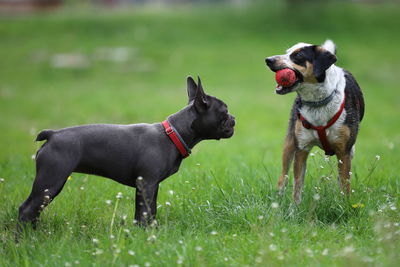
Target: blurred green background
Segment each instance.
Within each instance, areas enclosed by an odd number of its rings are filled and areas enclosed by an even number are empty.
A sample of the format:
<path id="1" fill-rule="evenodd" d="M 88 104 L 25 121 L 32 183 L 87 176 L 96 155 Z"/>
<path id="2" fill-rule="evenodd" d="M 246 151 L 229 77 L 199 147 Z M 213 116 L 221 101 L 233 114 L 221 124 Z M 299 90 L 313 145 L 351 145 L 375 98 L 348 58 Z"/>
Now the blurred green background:
<path id="1" fill-rule="evenodd" d="M 264 209 L 276 198 L 272 193 L 280 170 L 281 149 L 286 131 L 289 113 L 295 94 L 281 96 L 274 93 L 274 75 L 265 66 L 264 57 L 281 53 L 297 42 L 319 44 L 330 38 L 337 44 L 337 65 L 353 72 L 363 91 L 366 104 L 366 112 L 359 134 L 353 168 L 356 189 L 365 184 L 376 189 L 376 195 L 356 190 L 354 202 L 376 197 L 367 204 L 375 211 L 390 197 L 390 203 L 398 203 L 399 183 L 400 109 L 399 78 L 400 6 L 394 1 L 277 1 L 227 1 L 192 3 L 163 3 L 120 5 L 92 5 L 91 1 L 64 1 L 62 5 L 49 10 L 31 9 L 21 11 L 8 7 L 0 14 L 0 175 L 5 181 L 0 184 L 1 220 L 5 227 L 0 235 L 9 264 L 15 260 L 22 262 L 24 257 L 35 259 L 35 253 L 30 254 L 30 240 L 23 245 L 27 254 L 22 258 L 7 229 L 13 229 L 18 206 L 29 193 L 34 175 L 34 162 L 31 158 L 40 144 L 34 142 L 37 133 L 44 128 L 58 128 L 87 123 L 119 123 L 158 122 L 186 105 L 186 75 L 200 75 L 206 92 L 224 100 L 237 120 L 235 136 L 228 140 L 202 142 L 196 147 L 192 156 L 184 161 L 180 172 L 163 183 L 160 193 L 160 203 L 169 199 L 167 188 L 185 196 L 192 186 L 200 187 L 185 199 L 191 203 L 174 206 L 172 216 L 162 211 L 159 216 L 169 231 L 166 222 L 189 224 L 177 230 L 190 235 L 189 240 L 195 240 L 216 227 L 221 233 L 221 239 L 209 248 L 219 254 L 227 241 L 226 255 L 244 256 L 233 263 L 238 265 L 253 262 L 258 248 L 247 256 L 240 255 L 240 245 L 252 247 L 251 238 L 229 242 L 222 232 L 227 229 L 230 234 L 249 222 L 257 224 L 257 209 L 242 218 L 235 213 L 236 201 Z M 54 244 L 68 250 L 69 242 L 82 242 L 81 238 L 63 237 L 62 220 L 77 217 L 94 226 L 82 237 L 88 239 L 79 245 L 91 249 L 92 232 L 107 231 L 111 209 L 98 214 L 90 209 L 121 191 L 128 194 L 131 190 L 116 183 L 102 179 L 80 179 L 84 175 L 78 175 L 44 214 L 44 229 L 40 240 L 45 240 L 47 231 L 58 233 L 65 241 L 61 246 L 56 240 Z M 348 229 L 357 229 L 359 245 L 368 244 L 365 254 L 389 264 L 398 259 L 375 251 L 374 224 L 367 211 L 361 215 L 352 217 L 354 221 L 320 239 L 317 243 L 337 237 L 343 240 Z M 239 188 L 244 188 L 243 199 L 232 197 L 232 207 L 226 209 L 226 217 L 219 217 L 219 211 L 197 212 L 191 218 L 182 206 L 193 207 L 210 200 L 213 205 L 225 205 L 225 198 L 220 195 L 221 190 L 234 197 Z M 309 184 L 318 181 L 320 156 L 310 164 L 311 176 L 306 178 L 306 190 L 314 190 Z M 194 260 L 199 267 L 204 264 L 222 266 L 224 262 L 211 258 Z M 342 207 L 340 201 L 325 205 L 327 215 Z M 304 225 L 293 224 L 289 231 L 303 232 L 309 227 L 307 219 Z M 284 240 L 289 245 L 301 250 L 305 244 Z M 307 201 L 298 214 L 301 219 L 311 204 Z M 88 188 L 84 198 L 78 197 L 81 184 Z M 271 220 L 279 223 L 286 223 L 287 215 Z M 135 238 L 145 242 L 147 235 L 139 232 Z M 245 234 L 258 236 L 260 229 L 253 229 Z M 396 210 L 391 219 L 398 222 L 399 215 Z M 327 264 L 336 266 L 337 258 L 332 258 Z M 312 202 L 312 194 L 308 191 L 304 193 Z M 321 261 L 310 261 L 302 263 L 314 265 Z M 288 264 L 296 263 L 298 258 L 294 257 Z M 375 165 L 376 154 L 382 159 Z M 170 242 L 170 237 L 164 240 L 164 246 Z M 75 227 L 79 228 L 81 223 L 77 220 Z M 187 179 L 194 184 L 184 184 Z M 187 251 L 195 252 L 194 246 Z"/>

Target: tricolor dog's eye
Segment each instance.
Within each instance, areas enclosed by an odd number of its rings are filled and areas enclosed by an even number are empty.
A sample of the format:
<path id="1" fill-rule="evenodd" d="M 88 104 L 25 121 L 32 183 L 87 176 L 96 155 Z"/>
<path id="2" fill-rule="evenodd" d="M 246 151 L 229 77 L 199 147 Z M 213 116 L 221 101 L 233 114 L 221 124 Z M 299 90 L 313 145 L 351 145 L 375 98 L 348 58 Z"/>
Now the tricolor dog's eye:
<path id="1" fill-rule="evenodd" d="M 291 59 L 294 63 L 299 64 L 304 62 L 305 58 L 302 52 L 296 52 L 292 54 L 291 55 L 290 57 Z"/>

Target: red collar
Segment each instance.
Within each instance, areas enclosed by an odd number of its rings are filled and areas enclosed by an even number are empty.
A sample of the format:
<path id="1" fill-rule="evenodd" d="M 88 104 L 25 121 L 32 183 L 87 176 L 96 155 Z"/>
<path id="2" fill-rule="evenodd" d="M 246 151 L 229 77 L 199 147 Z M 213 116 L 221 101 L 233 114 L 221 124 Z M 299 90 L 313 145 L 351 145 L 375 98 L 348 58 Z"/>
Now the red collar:
<path id="1" fill-rule="evenodd" d="M 182 138 L 176 130 L 170 124 L 168 120 L 164 120 L 162 123 L 163 126 L 165 130 L 165 132 L 171 140 L 173 142 L 183 158 L 185 158 L 189 156 L 191 152 L 190 148 L 188 147 Z"/>
<path id="2" fill-rule="evenodd" d="M 325 151 L 325 154 L 331 156 L 335 154 L 334 150 L 331 147 L 327 138 L 326 132 L 326 128 L 327 129 L 333 125 L 339 118 L 344 110 L 346 96 L 344 95 L 343 101 L 338 111 L 328 122 L 326 126 L 315 126 L 310 123 L 304 118 L 300 112 L 301 111 L 297 111 L 297 115 L 300 120 L 301 121 L 304 128 L 316 130 L 322 146 L 324 151 Z"/>

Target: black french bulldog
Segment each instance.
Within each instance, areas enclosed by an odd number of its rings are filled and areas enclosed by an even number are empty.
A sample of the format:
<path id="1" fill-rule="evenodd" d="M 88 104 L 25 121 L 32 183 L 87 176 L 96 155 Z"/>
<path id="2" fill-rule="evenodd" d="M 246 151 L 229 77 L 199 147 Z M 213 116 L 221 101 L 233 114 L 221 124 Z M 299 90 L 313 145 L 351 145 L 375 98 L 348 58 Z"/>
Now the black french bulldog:
<path id="1" fill-rule="evenodd" d="M 146 226 L 154 220 L 156 213 L 156 202 L 159 183 L 171 175 L 177 172 L 183 159 L 198 142 L 208 139 L 230 138 L 234 132 L 235 118 L 228 113 L 227 106 L 224 102 L 214 97 L 205 94 L 199 77 L 197 86 L 192 77 L 187 77 L 187 88 L 189 103 L 185 108 L 170 116 L 163 123 L 122 125 L 98 124 L 77 126 L 58 130 L 44 130 L 38 134 L 36 141 L 47 140 L 38 151 L 36 155 L 36 174 L 31 193 L 27 199 L 19 208 L 19 223 L 31 222 L 35 225 L 40 213 L 61 191 L 67 179 L 72 172 L 91 174 L 107 177 L 125 185 L 136 187 L 136 203 L 135 220 L 141 225 Z"/>

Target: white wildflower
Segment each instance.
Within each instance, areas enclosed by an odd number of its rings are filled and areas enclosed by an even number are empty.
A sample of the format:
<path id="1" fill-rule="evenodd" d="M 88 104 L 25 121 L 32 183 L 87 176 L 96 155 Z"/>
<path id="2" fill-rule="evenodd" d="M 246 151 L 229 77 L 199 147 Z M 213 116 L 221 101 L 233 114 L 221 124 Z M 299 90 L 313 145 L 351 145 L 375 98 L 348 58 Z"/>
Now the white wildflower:
<path id="1" fill-rule="evenodd" d="M 347 246 L 349 247 L 345 247 L 343 250 L 343 254 L 347 255 L 348 254 L 353 253 L 355 250 L 356 249 L 352 246 Z"/>
<path id="2" fill-rule="evenodd" d="M 317 236 L 317 232 L 313 231 L 315 232 L 312 232 L 312 237 L 316 237 Z"/>
<path id="3" fill-rule="evenodd" d="M 353 237 L 353 235 L 351 234 L 347 234 L 345 237 L 345 239 L 346 241 L 352 239 Z"/>
<path id="4" fill-rule="evenodd" d="M 373 258 L 366 256 L 362 258 L 362 261 L 365 262 L 372 262 L 375 260 Z"/>
<path id="5" fill-rule="evenodd" d="M 92 254 L 95 255 L 99 255 L 103 253 L 103 250 L 101 249 L 96 249 L 94 253 Z"/>
<path id="6" fill-rule="evenodd" d="M 179 257 L 177 261 L 178 266 L 179 265 L 183 264 L 183 258 Z"/>
<path id="7" fill-rule="evenodd" d="M 147 238 L 147 241 L 154 241 L 158 238 L 154 235 L 155 234 L 151 235 Z"/>

